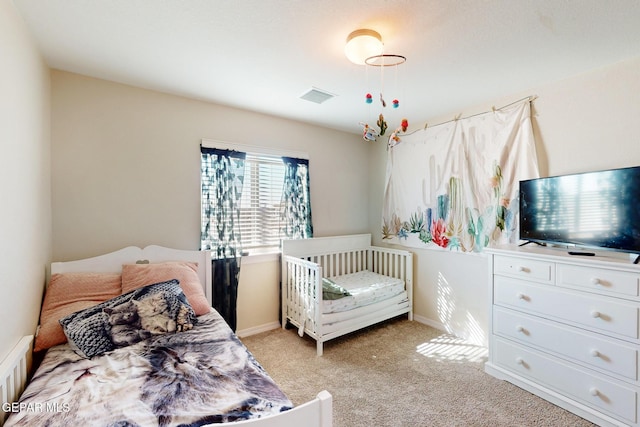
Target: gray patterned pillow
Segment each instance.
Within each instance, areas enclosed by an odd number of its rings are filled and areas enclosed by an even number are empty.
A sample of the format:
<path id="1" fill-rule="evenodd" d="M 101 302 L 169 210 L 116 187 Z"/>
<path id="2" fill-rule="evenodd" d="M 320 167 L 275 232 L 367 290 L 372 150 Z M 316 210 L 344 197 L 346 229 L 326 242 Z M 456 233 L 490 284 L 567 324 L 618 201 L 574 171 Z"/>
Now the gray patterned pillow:
<path id="1" fill-rule="evenodd" d="M 197 321 L 196 315 L 187 300 L 177 280 L 171 280 L 142 287 L 89 308 L 69 315 L 61 319 L 60 323 L 69 342 L 76 352 L 82 356 L 89 358 L 117 348 L 134 344 L 153 335 L 190 330 Z"/>

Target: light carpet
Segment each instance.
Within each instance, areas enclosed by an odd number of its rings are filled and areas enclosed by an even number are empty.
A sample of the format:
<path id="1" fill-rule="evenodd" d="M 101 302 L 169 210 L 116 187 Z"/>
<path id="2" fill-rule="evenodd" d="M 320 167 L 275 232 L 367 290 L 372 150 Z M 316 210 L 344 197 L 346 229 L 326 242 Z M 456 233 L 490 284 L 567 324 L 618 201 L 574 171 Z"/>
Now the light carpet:
<path id="1" fill-rule="evenodd" d="M 507 382 L 499 380 L 485 373 L 486 348 L 475 346 L 423 324 L 403 318 L 397 318 L 325 343 L 323 356 L 317 358 L 315 342 L 308 337 L 300 338 L 295 329 L 278 329 L 243 338 L 245 344 L 281 388 L 296 405 L 312 400 L 319 391 L 326 389 L 333 395 L 334 427 L 375 426 L 494 426 L 578 427 L 594 425 L 573 414 Z"/>

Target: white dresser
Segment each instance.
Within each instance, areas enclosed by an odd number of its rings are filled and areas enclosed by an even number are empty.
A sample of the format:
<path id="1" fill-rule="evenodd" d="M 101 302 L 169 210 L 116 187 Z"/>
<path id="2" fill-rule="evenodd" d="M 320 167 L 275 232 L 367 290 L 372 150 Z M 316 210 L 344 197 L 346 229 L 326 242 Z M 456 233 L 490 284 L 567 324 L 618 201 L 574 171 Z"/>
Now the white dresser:
<path id="1" fill-rule="evenodd" d="M 529 246 L 523 247 L 508 247 L 488 250 L 491 289 L 489 359 L 485 366 L 486 373 L 515 384 L 545 399 L 600 425 L 625 425 L 640 426 L 639 412 L 640 402 L 639 354 L 640 348 L 640 265 L 634 265 L 628 257 L 620 258 L 599 256 L 591 257 L 569 255 L 565 250 Z"/>

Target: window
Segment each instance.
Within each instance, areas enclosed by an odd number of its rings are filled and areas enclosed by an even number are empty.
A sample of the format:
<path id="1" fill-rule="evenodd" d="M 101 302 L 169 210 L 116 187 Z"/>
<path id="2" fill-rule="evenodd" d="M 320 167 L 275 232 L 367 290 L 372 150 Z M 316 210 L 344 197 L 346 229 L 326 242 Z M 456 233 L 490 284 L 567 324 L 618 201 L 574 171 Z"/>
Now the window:
<path id="1" fill-rule="evenodd" d="M 278 247 L 281 236 L 281 217 L 283 205 L 282 195 L 284 180 L 285 166 L 281 157 L 258 155 L 248 153 L 245 160 L 245 173 L 244 182 L 240 205 L 239 223 L 242 249 L 246 251 L 274 247 Z"/>
<path id="2" fill-rule="evenodd" d="M 212 148 L 201 146 L 201 187 L 202 191 L 201 248 L 215 251 L 217 257 L 237 256 L 239 250 L 252 253 L 278 248 L 281 238 L 312 238 L 311 210 L 309 190 L 308 160 L 299 158 L 283 157 L 272 154 L 249 153 L 225 148 Z"/>

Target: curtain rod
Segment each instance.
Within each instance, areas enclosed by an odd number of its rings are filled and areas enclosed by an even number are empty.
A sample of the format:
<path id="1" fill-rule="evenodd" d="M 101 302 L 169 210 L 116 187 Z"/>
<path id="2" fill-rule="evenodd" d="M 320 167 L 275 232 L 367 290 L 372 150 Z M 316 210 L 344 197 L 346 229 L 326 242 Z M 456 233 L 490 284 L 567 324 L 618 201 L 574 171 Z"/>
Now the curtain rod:
<path id="1" fill-rule="evenodd" d="M 277 156 L 278 157 L 291 157 L 305 159 L 309 159 L 309 153 L 300 151 L 263 146 L 252 145 L 241 143 L 229 142 L 205 138 L 201 138 L 201 146 L 208 148 L 213 148 L 233 150 L 245 152 L 252 154 Z"/>
<path id="2" fill-rule="evenodd" d="M 492 110 L 482 112 L 474 114 L 469 116 L 461 117 L 462 114 L 456 115 L 453 119 L 429 126 L 427 122 L 422 129 L 417 129 L 411 132 L 400 134 L 404 136 L 410 135 L 416 132 L 421 130 L 425 130 L 429 127 L 434 127 L 446 124 L 452 122 L 464 119 L 468 119 L 474 117 L 492 112 L 498 111 L 528 99 L 530 103 L 536 99 L 537 99 L 537 95 L 530 95 L 517 100 L 510 103 L 502 106 L 498 108 L 492 107 Z"/>

